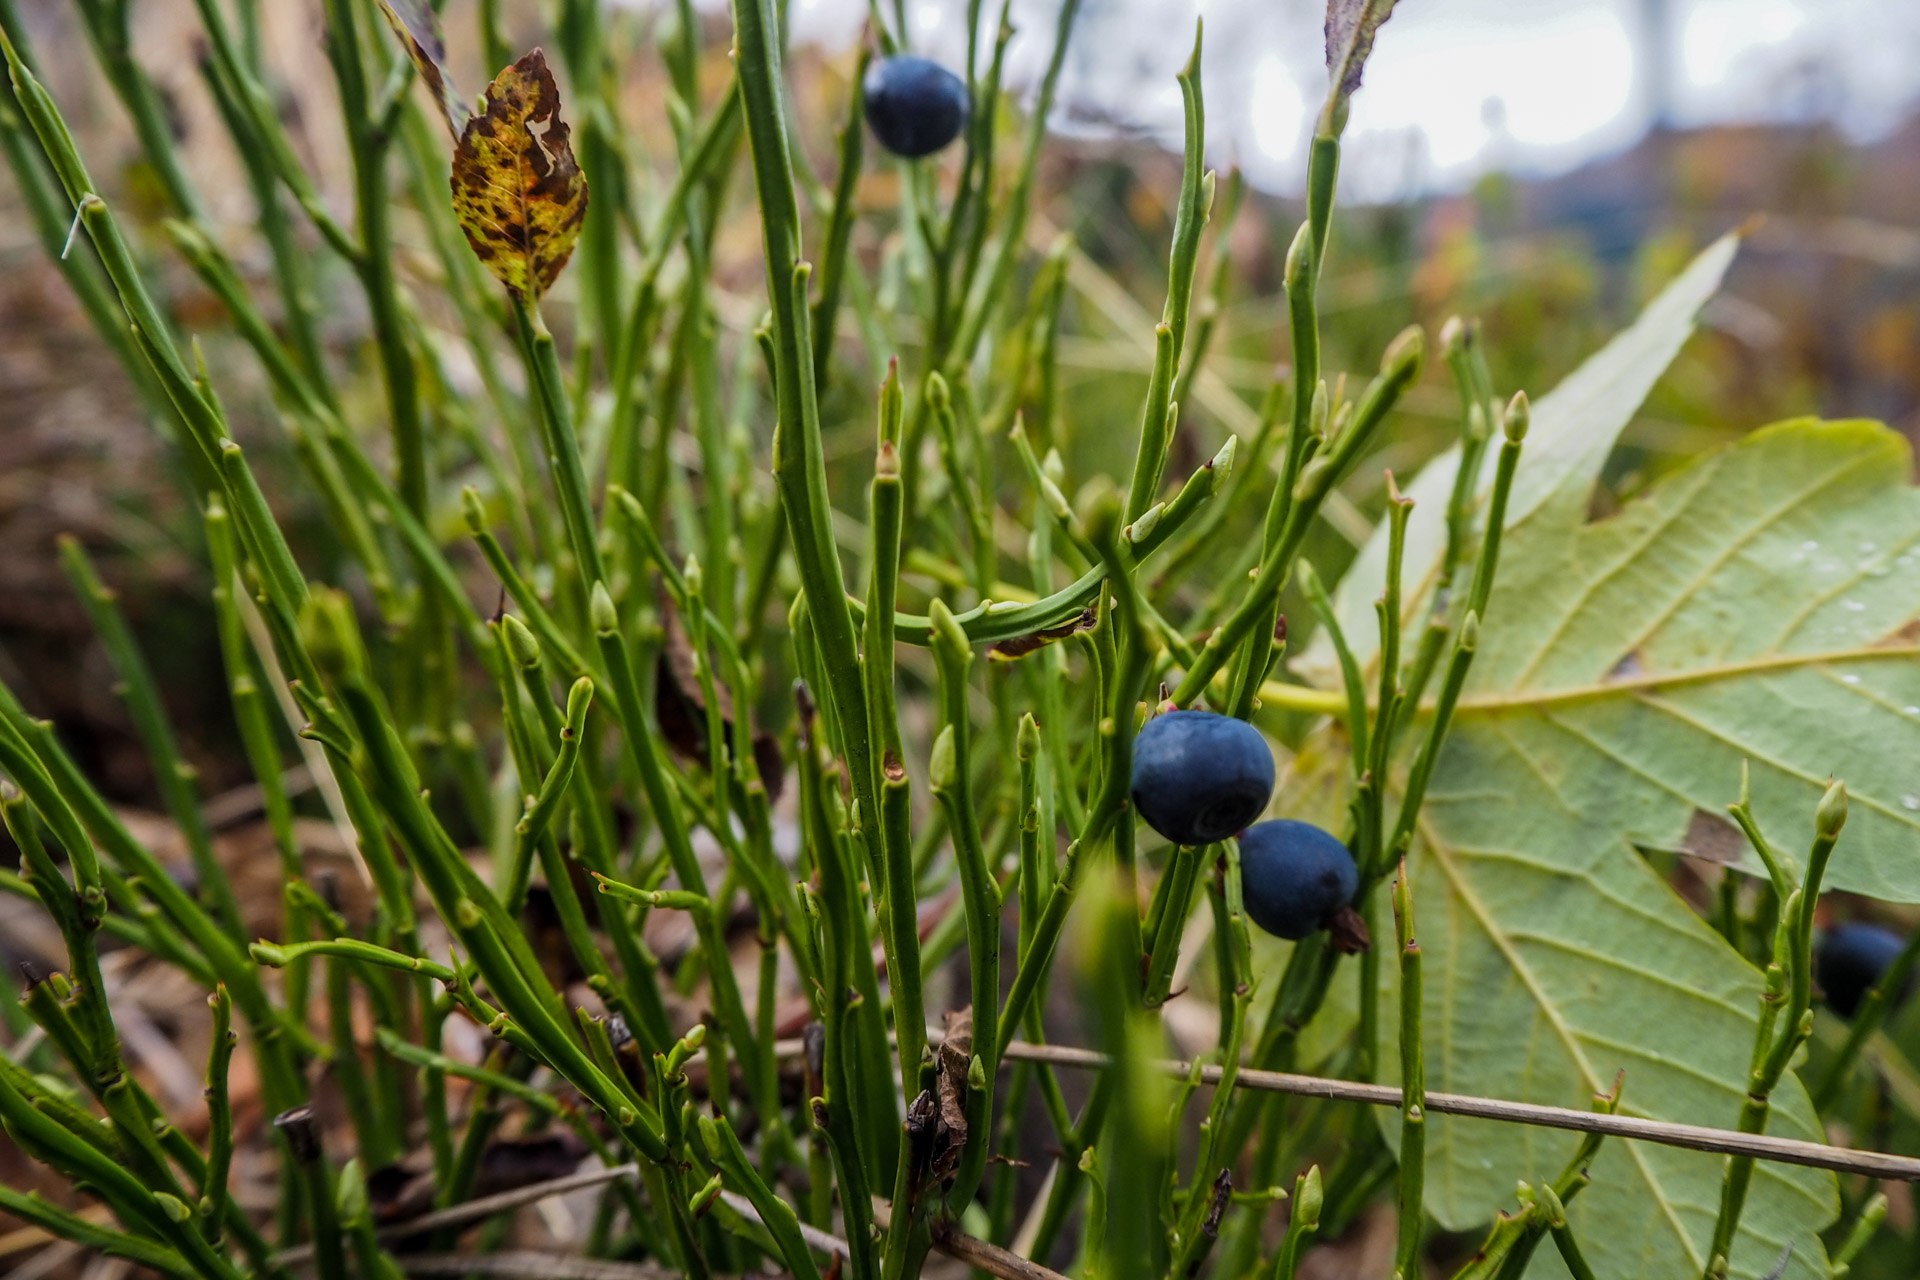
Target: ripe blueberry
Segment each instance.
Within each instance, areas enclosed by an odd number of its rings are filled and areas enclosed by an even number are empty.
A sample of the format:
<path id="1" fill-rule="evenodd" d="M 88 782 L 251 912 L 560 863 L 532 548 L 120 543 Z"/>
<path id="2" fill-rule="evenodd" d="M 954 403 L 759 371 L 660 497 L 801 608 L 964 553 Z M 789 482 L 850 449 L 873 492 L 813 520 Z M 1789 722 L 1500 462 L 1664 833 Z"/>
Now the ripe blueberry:
<path id="1" fill-rule="evenodd" d="M 1815 962 L 1816 975 L 1829 1005 L 1844 1018 L 1851 1018 L 1872 988 L 1878 984 L 1907 941 L 1884 927 L 1850 922 L 1825 933 L 1816 949 Z"/>
<path id="2" fill-rule="evenodd" d="M 1238 833 L 1261 814 L 1272 794 L 1275 774 L 1271 751 L 1257 730 L 1240 720 L 1208 712 L 1183 710 L 1161 714 L 1148 722 L 1135 738 L 1130 789 L 1136 809 L 1153 830 L 1179 845 L 1196 846 L 1219 841 Z"/>
<path id="3" fill-rule="evenodd" d="M 1257 824 L 1239 836 L 1244 904 L 1250 918 L 1264 930 L 1295 942 L 1324 927 L 1350 903 L 1358 884 L 1357 867 L 1346 845 L 1329 833 L 1309 823 L 1291 820 L 1276 820 Z"/>
<path id="4" fill-rule="evenodd" d="M 925 58 L 905 55 L 879 59 L 871 64 L 863 80 L 864 109 L 874 135 L 888 151 L 905 158 L 920 158 L 943 149 L 959 135 L 969 115 L 970 101 L 967 85 L 952 71 Z"/>

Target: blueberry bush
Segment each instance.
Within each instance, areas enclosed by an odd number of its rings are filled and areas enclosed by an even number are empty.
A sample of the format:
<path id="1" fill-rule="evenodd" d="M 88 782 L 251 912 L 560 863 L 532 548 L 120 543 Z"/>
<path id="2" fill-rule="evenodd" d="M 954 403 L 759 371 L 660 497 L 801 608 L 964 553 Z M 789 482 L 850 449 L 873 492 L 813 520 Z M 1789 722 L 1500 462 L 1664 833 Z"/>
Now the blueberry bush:
<path id="1" fill-rule="evenodd" d="M 1180 80 L 1186 134 L 1158 322 L 1043 212 L 1046 127 L 1081 5 L 1064 0 L 1031 97 L 1005 87 L 1011 23 L 969 0 L 965 64 L 947 69 L 909 51 L 905 5 L 873 0 L 865 51 L 801 107 L 779 4 L 736 0 L 720 42 L 687 3 L 642 14 L 580 1 L 323 0 L 334 121 L 285 111 L 259 0 L 193 0 L 200 77 L 245 191 L 207 191 L 140 47 L 129 0 L 73 0 L 71 17 L 139 151 L 140 201 L 97 181 L 21 12 L 0 0 L 8 78 L 0 141 L 32 228 L 166 438 L 191 507 L 232 738 L 252 773 L 275 888 L 264 925 L 219 837 L 153 648 L 78 540 L 61 550 L 170 822 L 137 829 L 18 683 L 0 694 L 0 806 L 18 858 L 0 888 L 35 905 L 58 963 L 29 963 L 0 1064 L 0 1124 L 36 1173 L 0 1198 L 23 1232 L 175 1277 L 741 1274 L 904 1280 L 957 1264 L 1010 1280 L 1368 1276 L 1779 1277 L 1911 1275 L 1911 1161 L 1875 1149 L 1920 1140 L 1902 1004 L 1917 946 L 1855 919 L 1919 898 L 1920 511 L 1906 442 L 1873 422 L 1784 421 L 1703 455 L 1597 515 L 1601 469 L 1739 252 L 1738 231 L 1707 247 L 1624 331 L 1538 400 L 1494 386 L 1481 327 L 1466 318 L 1373 343 L 1377 374 L 1349 379 L 1323 361 L 1320 298 L 1348 108 L 1393 0 L 1333 0 L 1304 211 L 1282 272 L 1289 360 L 1256 406 L 1217 375 L 1243 185 L 1206 168 L 1200 31 Z M 204 1100 L 167 1097 L 112 975 L 158 967 L 208 999 Z M 1091 311 L 1139 319 L 1137 375 L 1066 394 L 1059 368 Z M 1395 426 L 1426 377 L 1450 387 L 1449 446 L 1422 463 Z M 567 1191 L 585 1210 L 535 1227 L 509 1211 Z M 310 150 L 322 132 L 346 159 L 347 190 L 322 184 Z M 654 85 L 657 119 L 633 118 L 635 83 Z"/>

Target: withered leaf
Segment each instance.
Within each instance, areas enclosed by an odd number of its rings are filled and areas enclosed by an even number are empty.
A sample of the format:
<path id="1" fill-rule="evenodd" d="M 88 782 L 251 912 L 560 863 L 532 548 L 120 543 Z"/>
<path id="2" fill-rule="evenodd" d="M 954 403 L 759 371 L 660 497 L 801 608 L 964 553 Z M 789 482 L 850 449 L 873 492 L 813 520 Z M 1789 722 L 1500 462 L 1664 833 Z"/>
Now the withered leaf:
<path id="1" fill-rule="evenodd" d="M 1326 60 L 1332 86 L 1329 107 L 1343 106 L 1361 84 L 1364 64 L 1369 55 L 1378 29 L 1391 15 L 1396 0 L 1329 0 L 1325 24 Z"/>
<path id="2" fill-rule="evenodd" d="M 460 138 L 472 114 L 469 105 L 455 87 L 446 68 L 446 47 L 437 12 L 426 0 L 381 0 L 382 11 L 389 25 L 401 40 L 419 75 L 438 103 L 456 140 Z"/>
<path id="3" fill-rule="evenodd" d="M 1097 609 L 1090 605 L 1079 615 L 1068 622 L 1055 627 L 1042 629 L 1030 634 L 996 642 L 987 648 L 988 660 L 1011 661 L 1018 659 L 1058 641 L 1093 629 L 1098 623 Z"/>
<path id="4" fill-rule="evenodd" d="M 949 1011 L 944 1015 L 945 1033 L 938 1054 L 937 1096 L 938 1112 L 931 1152 L 930 1175 L 934 1180 L 944 1182 L 956 1172 L 968 1138 L 969 1128 L 966 1112 L 966 1099 L 973 1038 L 973 1015 L 970 1007 L 959 1011 Z"/>
<path id="5" fill-rule="evenodd" d="M 691 640 L 670 601 L 662 594 L 660 603 L 664 637 L 655 670 L 656 713 L 661 733 L 671 748 L 690 761 L 703 764 L 709 759 L 706 737 L 706 702 L 697 671 Z M 770 803 L 778 801 L 783 790 L 784 758 L 776 738 L 768 732 L 752 730 L 749 720 L 748 744 Z M 738 736 L 735 725 L 735 708 L 727 686 L 716 683 L 716 695 L 729 750 L 737 750 Z"/>
<path id="6" fill-rule="evenodd" d="M 484 112 L 466 123 L 454 154 L 451 182 L 453 208 L 473 250 L 495 277 L 518 297 L 536 299 L 553 285 L 569 258 L 580 231 L 588 201 L 587 184 L 570 147 L 570 128 L 561 118 L 558 88 L 541 49 L 536 48 L 497 76 L 486 90 Z"/>

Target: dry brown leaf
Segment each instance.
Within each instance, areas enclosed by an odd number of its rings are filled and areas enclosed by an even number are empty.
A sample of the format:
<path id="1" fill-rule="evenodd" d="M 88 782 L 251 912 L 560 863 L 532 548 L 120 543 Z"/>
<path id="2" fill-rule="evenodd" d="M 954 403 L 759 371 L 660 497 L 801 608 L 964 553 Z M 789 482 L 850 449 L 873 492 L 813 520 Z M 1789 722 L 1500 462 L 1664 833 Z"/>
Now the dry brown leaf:
<path id="1" fill-rule="evenodd" d="M 1097 610 L 1090 604 L 1080 615 L 1060 626 L 1042 629 L 1029 634 L 994 643 L 987 650 L 989 660 L 1012 661 L 1066 638 L 1092 630 L 1098 624 Z"/>
<path id="2" fill-rule="evenodd" d="M 420 76 L 438 103 L 456 140 L 460 138 L 472 114 L 469 106 L 455 87 L 446 68 L 446 47 L 438 15 L 426 0 L 381 0 L 382 11 L 390 26 L 403 43 Z"/>

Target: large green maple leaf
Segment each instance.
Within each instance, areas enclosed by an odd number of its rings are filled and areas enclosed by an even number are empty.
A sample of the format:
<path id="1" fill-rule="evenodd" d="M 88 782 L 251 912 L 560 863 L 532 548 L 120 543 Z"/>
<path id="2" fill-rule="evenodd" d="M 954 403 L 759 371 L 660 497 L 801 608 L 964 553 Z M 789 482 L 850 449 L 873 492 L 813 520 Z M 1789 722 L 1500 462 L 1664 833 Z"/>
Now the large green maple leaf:
<path id="1" fill-rule="evenodd" d="M 1551 501 L 1509 534 L 1478 657 L 1429 793 L 1412 859 L 1428 978 L 1425 1020 L 1429 1088 L 1575 1106 L 1626 1071 L 1628 1111 L 1656 1118 L 1731 1126 L 1739 1112 L 1751 1051 L 1759 977 L 1647 865 L 1634 846 L 1698 843 L 1737 792 L 1742 761 L 1750 762 L 1755 810 L 1783 848 L 1805 847 L 1815 804 L 1830 777 L 1846 778 L 1854 803 L 1828 883 L 1897 898 L 1920 898 L 1920 842 L 1912 797 L 1920 778 L 1920 501 L 1905 440 L 1875 423 L 1803 421 L 1768 428 L 1679 472 L 1605 521 L 1586 523 L 1583 502 Z M 1697 1275 L 1716 1212 L 1722 1159 L 1643 1144 L 1610 1143 L 1574 1213 L 1602 1276 Z M 1514 1177 L 1550 1177 L 1573 1145 L 1565 1134 L 1437 1117 L 1429 1149 L 1428 1205 L 1446 1227 L 1468 1229 L 1509 1193 Z M 1826 1274 L 1817 1234 L 1835 1212 L 1833 1178 L 1815 1171 L 1763 1165 L 1734 1256 L 1734 1274 L 1763 1275 L 1792 1242 L 1791 1276 Z M 1773 1131 L 1818 1139 L 1818 1124 L 1795 1078 L 1777 1091 Z M 1302 770 L 1325 780 L 1341 771 L 1342 736 L 1332 727 L 1301 756 Z"/>
<path id="2" fill-rule="evenodd" d="M 1628 1111 L 1657 1118 L 1731 1126 L 1741 1108 L 1760 978 L 1651 871 L 1633 846 L 1652 844 L 1751 858 L 1718 824 L 1747 760 L 1761 825 L 1786 849 L 1804 849 L 1815 805 L 1830 776 L 1848 781 L 1853 811 L 1826 883 L 1892 899 L 1920 900 L 1920 537 L 1920 502 L 1905 441 L 1875 423 L 1798 421 L 1767 429 L 1674 475 L 1602 522 L 1587 522 L 1587 494 L 1606 449 L 1565 431 L 1546 455 L 1525 510 L 1508 526 L 1501 569 L 1470 682 L 1429 793 L 1412 859 L 1427 968 L 1426 1051 L 1429 1088 L 1578 1106 L 1626 1070 Z M 1717 1209 L 1723 1161 L 1717 1156 L 1611 1141 L 1573 1214 L 1601 1276 L 1697 1276 Z M 1513 1179 L 1551 1177 L 1573 1146 L 1568 1135 L 1436 1117 L 1429 1149 L 1428 1206 L 1446 1227 L 1470 1230 L 1511 1193 Z M 1735 1275 L 1763 1276 L 1791 1242 L 1790 1276 L 1828 1273 L 1816 1232 L 1835 1214 L 1834 1179 L 1816 1171 L 1762 1165 L 1733 1256 Z M 1671 354 L 1725 263 L 1706 256 L 1650 311 Z M 1310 743 L 1297 764 L 1324 796 L 1344 770 L 1344 737 L 1335 726 Z M 1820 1131 L 1802 1087 L 1790 1076 L 1776 1094 L 1772 1131 L 1816 1139 Z M 1588 415 L 1608 446 L 1652 376 L 1615 361 L 1631 403 Z M 1536 1273 L 1560 1274 L 1557 1257 L 1541 1256 Z M 1633 330 L 1589 366 L 1636 339 Z"/>

